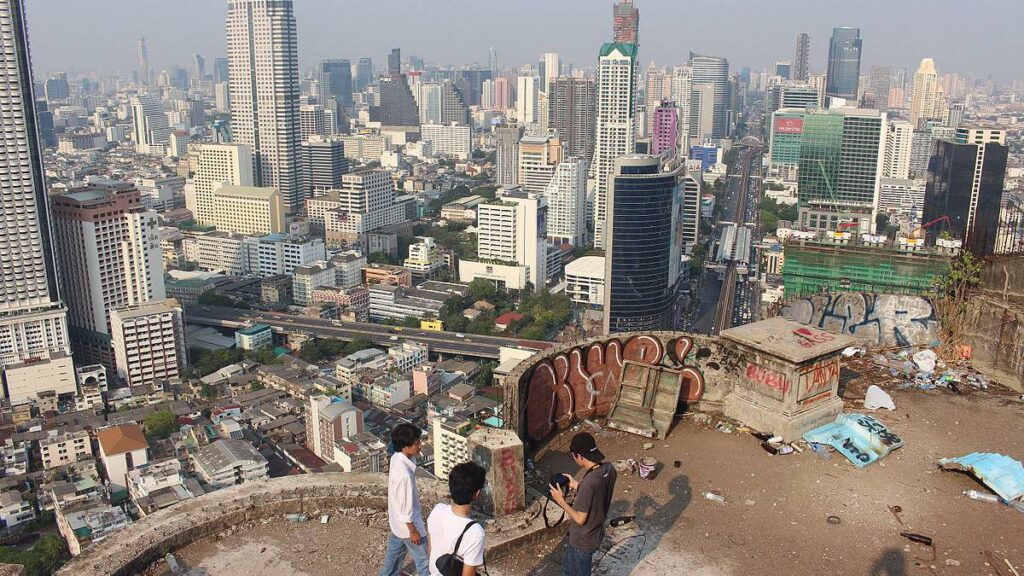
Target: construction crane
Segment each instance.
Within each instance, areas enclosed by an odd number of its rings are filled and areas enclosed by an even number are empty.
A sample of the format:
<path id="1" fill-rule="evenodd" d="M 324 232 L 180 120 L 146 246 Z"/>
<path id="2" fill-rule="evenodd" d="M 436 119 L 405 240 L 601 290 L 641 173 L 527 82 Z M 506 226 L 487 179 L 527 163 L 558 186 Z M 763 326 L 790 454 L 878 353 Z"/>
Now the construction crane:
<path id="1" fill-rule="evenodd" d="M 947 215 L 943 215 L 924 224 L 915 229 L 910 233 L 910 237 L 916 239 L 918 236 L 918 232 L 923 230 L 939 222 L 944 221 L 949 225 L 949 218 Z"/>

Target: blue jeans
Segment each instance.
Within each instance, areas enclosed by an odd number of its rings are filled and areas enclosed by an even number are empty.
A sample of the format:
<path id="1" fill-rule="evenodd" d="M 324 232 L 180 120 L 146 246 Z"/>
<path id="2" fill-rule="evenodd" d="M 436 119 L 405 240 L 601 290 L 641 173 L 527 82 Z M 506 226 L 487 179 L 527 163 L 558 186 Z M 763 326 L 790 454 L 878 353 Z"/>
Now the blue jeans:
<path id="1" fill-rule="evenodd" d="M 593 556 L 596 550 L 587 551 L 581 550 L 567 543 L 562 562 L 562 576 L 590 576 L 592 571 L 592 562 Z"/>
<path id="2" fill-rule="evenodd" d="M 427 535 L 421 536 L 421 543 L 417 545 L 413 544 L 410 539 L 403 539 L 389 531 L 384 563 L 379 576 L 398 576 L 406 558 L 407 551 L 412 555 L 418 576 L 429 576 L 429 560 L 427 550 Z"/>

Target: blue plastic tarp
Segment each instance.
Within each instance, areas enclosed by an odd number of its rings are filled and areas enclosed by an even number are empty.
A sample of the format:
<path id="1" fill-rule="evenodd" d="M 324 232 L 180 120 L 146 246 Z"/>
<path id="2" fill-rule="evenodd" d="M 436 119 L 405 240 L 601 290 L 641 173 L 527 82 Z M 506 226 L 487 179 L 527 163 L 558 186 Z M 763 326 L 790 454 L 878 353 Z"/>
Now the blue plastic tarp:
<path id="1" fill-rule="evenodd" d="M 870 416 L 856 413 L 838 415 L 835 421 L 805 433 L 802 438 L 809 443 L 827 444 L 834 447 L 855 465 L 862 468 L 874 462 L 903 445 L 902 439 L 888 430 L 882 423 Z"/>
<path id="2" fill-rule="evenodd" d="M 958 458 L 946 458 L 939 460 L 939 465 L 943 468 L 970 472 L 1006 501 L 1024 501 L 1024 465 L 1020 462 L 1002 454 L 992 453 L 979 453 L 975 452 Z"/>

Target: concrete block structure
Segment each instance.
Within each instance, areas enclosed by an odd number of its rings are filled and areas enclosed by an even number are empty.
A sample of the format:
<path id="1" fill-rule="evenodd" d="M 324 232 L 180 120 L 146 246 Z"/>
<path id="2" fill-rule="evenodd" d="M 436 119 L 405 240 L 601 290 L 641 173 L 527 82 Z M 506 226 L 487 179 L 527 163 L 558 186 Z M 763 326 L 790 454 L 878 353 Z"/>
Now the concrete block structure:
<path id="1" fill-rule="evenodd" d="M 508 516 L 525 509 L 524 446 L 515 431 L 489 428 L 481 428 L 471 433 L 467 439 L 467 450 L 472 460 L 487 469 L 487 483 L 482 497 L 478 502 L 485 513 L 495 518 Z"/>
<path id="2" fill-rule="evenodd" d="M 731 392 L 725 396 L 724 414 L 760 431 L 773 433 L 789 440 L 796 440 L 805 432 L 831 421 L 842 412 L 843 402 L 838 396 L 841 351 L 857 341 L 851 337 L 827 332 L 778 317 L 726 330 L 720 335 L 736 345 L 741 361 L 740 373 Z"/>

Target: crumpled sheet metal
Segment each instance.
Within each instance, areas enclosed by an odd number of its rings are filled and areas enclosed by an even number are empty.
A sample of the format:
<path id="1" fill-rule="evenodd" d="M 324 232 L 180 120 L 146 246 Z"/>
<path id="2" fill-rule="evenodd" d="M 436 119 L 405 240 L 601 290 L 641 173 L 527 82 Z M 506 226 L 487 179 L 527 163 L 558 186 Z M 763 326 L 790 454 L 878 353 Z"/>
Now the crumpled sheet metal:
<path id="1" fill-rule="evenodd" d="M 888 430 L 882 423 L 870 416 L 856 413 L 838 415 L 835 421 L 805 433 L 802 438 L 809 443 L 827 444 L 834 447 L 857 467 L 862 468 L 874 462 L 903 445 L 902 439 Z"/>
<path id="2" fill-rule="evenodd" d="M 941 468 L 970 472 L 1006 501 L 1024 501 L 1024 465 L 1020 462 L 1002 454 L 992 453 L 979 453 L 975 452 L 958 458 L 945 458 L 938 461 Z"/>

